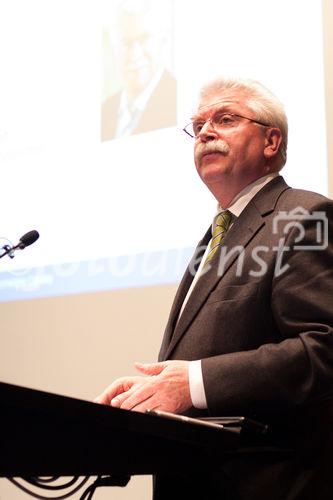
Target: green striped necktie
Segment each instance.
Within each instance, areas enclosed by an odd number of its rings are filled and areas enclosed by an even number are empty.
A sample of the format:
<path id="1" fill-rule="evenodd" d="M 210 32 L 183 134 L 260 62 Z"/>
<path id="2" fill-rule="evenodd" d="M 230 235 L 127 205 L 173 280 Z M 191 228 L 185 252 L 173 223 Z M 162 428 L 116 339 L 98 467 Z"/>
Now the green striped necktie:
<path id="1" fill-rule="evenodd" d="M 214 227 L 209 247 L 209 251 L 205 260 L 204 266 L 211 260 L 221 245 L 223 239 L 231 223 L 232 215 L 230 211 L 226 210 L 226 211 L 219 213 L 216 217 L 214 223 Z"/>

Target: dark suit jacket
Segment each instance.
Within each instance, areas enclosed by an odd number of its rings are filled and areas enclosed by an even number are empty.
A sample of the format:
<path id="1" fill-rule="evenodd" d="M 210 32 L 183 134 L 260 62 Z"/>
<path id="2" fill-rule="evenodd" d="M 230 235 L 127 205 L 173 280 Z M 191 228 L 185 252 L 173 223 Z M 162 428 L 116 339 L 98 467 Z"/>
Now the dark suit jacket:
<path id="1" fill-rule="evenodd" d="M 318 194 L 289 188 L 280 175 L 267 184 L 251 201 L 227 233 L 221 251 L 216 253 L 211 262 L 211 269 L 200 277 L 177 324 L 178 314 L 193 277 L 187 269 L 177 292 L 166 329 L 158 360 L 175 359 L 202 360 L 203 381 L 210 415 L 244 415 L 271 424 L 271 444 L 277 447 L 293 447 L 293 455 L 283 458 L 278 454 L 267 457 L 259 448 L 250 456 L 244 456 L 240 451 L 234 459 L 223 463 L 221 470 L 228 479 L 231 490 L 222 497 L 217 494 L 216 498 L 267 499 L 333 499 L 332 465 L 333 445 L 332 432 L 333 418 L 333 202 Z M 280 213 L 289 212 L 299 207 L 312 212 L 320 212 L 328 218 L 328 245 L 320 251 L 316 242 L 318 213 L 315 219 L 305 218 L 298 227 Z M 189 495 L 182 498 L 215 498 L 215 493 L 203 494 L 204 487 L 192 479 L 187 482 L 183 477 L 184 490 Z M 155 498 L 162 499 L 167 487 L 164 478 L 157 478 Z M 222 251 L 230 253 L 218 275 L 217 271 Z M 290 249 L 280 253 L 280 265 L 277 251 L 283 240 Z M 199 245 L 206 245 L 211 236 L 210 228 Z M 204 414 L 193 409 L 191 415 Z"/>
<path id="2" fill-rule="evenodd" d="M 171 74 L 165 71 L 162 75 L 160 80 L 151 95 L 132 134 L 142 133 L 162 128 L 175 126 L 177 122 L 176 95 L 176 80 Z M 121 96 L 121 92 L 110 97 L 103 102 L 101 112 L 101 140 L 104 141 L 114 138 L 116 132 L 118 115 Z"/>

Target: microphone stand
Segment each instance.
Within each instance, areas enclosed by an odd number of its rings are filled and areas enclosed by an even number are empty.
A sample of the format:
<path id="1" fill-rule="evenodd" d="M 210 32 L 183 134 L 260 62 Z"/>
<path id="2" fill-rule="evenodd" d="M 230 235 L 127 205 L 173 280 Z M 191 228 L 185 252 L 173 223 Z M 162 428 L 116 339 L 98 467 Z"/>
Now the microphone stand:
<path id="1" fill-rule="evenodd" d="M 1 250 L 6 250 L 0 255 L 0 259 L 5 256 L 8 255 L 12 260 L 14 257 L 14 252 L 17 247 L 12 247 L 9 245 L 4 245 Z"/>

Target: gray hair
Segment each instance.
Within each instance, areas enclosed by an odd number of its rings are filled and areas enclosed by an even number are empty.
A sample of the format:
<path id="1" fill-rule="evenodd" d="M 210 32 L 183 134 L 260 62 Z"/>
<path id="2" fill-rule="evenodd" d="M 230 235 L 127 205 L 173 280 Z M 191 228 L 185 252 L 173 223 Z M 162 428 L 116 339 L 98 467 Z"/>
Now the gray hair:
<path id="1" fill-rule="evenodd" d="M 200 94 L 200 98 L 205 98 L 215 93 L 227 90 L 235 90 L 243 92 L 247 98 L 246 104 L 255 114 L 256 119 L 263 122 L 280 129 L 282 136 L 282 140 L 279 152 L 281 159 L 281 168 L 286 163 L 287 155 L 288 129 L 288 121 L 282 104 L 276 96 L 266 87 L 257 81 L 248 79 L 224 78 L 219 78 L 202 87 Z"/>

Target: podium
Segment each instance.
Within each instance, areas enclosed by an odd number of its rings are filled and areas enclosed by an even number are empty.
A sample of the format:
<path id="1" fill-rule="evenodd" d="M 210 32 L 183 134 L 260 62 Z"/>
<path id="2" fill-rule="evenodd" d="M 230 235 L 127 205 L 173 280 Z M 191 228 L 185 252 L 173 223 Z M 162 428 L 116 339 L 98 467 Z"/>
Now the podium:
<path id="1" fill-rule="evenodd" d="M 112 474 L 123 475 L 152 474 L 163 473 L 166 469 L 170 473 L 188 469 L 192 472 L 220 461 L 239 446 L 242 434 L 234 428 L 215 428 L 176 420 L 149 414 L 143 414 L 13 385 L 0 382 L 0 424 L 1 434 L 0 477 L 72 476 L 84 476 Z"/>

